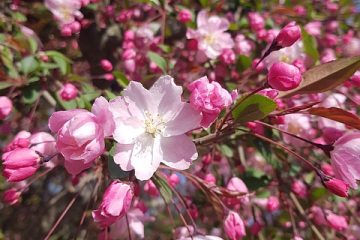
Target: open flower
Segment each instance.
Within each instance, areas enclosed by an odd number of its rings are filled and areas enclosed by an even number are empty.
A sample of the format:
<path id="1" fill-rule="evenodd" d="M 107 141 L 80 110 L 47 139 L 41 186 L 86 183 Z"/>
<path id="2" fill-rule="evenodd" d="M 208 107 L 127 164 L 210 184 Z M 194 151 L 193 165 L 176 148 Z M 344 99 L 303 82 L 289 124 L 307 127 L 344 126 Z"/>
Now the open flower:
<path id="1" fill-rule="evenodd" d="M 135 170 L 135 176 L 141 180 L 149 180 L 159 166 L 161 162 L 173 168 L 184 170 L 190 167 L 191 162 L 198 157 L 197 151 L 193 142 L 187 137 L 185 133 L 199 126 L 201 118 L 200 114 L 187 103 L 181 101 L 182 87 L 175 85 L 173 78 L 169 76 L 164 76 L 159 78 L 149 90 L 145 89 L 140 83 L 132 81 L 129 85 L 123 92 L 123 96 L 117 98 L 110 102 L 110 110 L 113 113 L 116 127 L 113 134 L 114 138 L 118 143 L 115 151 L 114 160 L 125 171 Z"/>
<path id="2" fill-rule="evenodd" d="M 65 160 L 64 164 L 66 169 L 70 174 L 75 175 L 88 168 L 92 165 L 93 161 L 103 153 L 105 148 L 104 137 L 112 135 L 114 124 L 111 112 L 108 110 L 109 104 L 104 97 L 98 97 L 92 107 L 92 113 L 82 109 L 78 109 L 66 111 L 60 111 L 53 113 L 49 120 L 49 127 L 51 131 L 58 134 L 56 142 L 56 146 L 59 152 L 63 155 Z"/>
<path id="3" fill-rule="evenodd" d="M 207 12 L 203 10 L 198 14 L 197 19 L 197 25 L 198 29 L 196 30 L 189 29 L 187 33 L 187 39 L 196 39 L 198 42 L 198 49 L 204 52 L 207 57 L 211 59 L 215 59 L 221 54 L 223 49 L 228 49 L 233 48 L 234 44 L 230 34 L 224 32 L 229 28 L 229 23 L 227 19 L 216 16 L 211 16 L 209 17 Z"/>
<path id="4" fill-rule="evenodd" d="M 80 11 L 81 5 L 81 1 L 79 0 L 45 0 L 45 6 L 51 11 L 55 18 L 59 21 L 60 25 L 69 24 L 70 24 L 74 22 L 76 17 L 78 18 L 82 18 L 83 16 L 81 12 Z"/>

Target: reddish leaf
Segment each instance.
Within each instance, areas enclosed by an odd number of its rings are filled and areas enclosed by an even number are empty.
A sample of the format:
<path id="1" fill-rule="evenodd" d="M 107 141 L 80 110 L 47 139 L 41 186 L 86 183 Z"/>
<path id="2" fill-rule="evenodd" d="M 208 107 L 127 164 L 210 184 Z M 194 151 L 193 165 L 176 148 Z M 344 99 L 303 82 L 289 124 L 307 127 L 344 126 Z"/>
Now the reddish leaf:
<path id="1" fill-rule="evenodd" d="M 313 115 L 319 116 L 343 123 L 347 125 L 356 129 L 360 130 L 360 118 L 357 116 L 351 113 L 346 111 L 339 108 L 332 107 L 330 108 L 319 107 L 317 108 L 312 108 L 308 110 L 309 113 Z"/>

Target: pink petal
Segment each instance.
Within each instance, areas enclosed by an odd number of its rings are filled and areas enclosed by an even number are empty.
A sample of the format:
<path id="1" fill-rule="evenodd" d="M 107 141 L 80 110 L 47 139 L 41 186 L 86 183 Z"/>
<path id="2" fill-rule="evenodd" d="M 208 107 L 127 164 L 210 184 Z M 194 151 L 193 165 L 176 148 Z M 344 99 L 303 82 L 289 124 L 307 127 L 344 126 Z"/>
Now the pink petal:
<path id="1" fill-rule="evenodd" d="M 114 122 L 112 114 L 109 109 L 110 105 L 104 97 L 98 97 L 95 101 L 92 107 L 92 113 L 96 116 L 97 122 L 100 126 L 101 125 L 104 130 L 104 136 L 108 136 L 112 135 L 113 132 L 115 127 L 115 122 Z"/>
<path id="2" fill-rule="evenodd" d="M 130 171 L 134 169 L 132 165 L 131 164 L 131 156 L 134 145 L 135 144 L 116 144 L 114 156 L 114 162 L 119 165 L 120 165 L 120 168 L 125 171 Z"/>
<path id="3" fill-rule="evenodd" d="M 52 132 L 58 132 L 59 129 L 70 119 L 78 114 L 83 113 L 88 111 L 80 109 L 76 109 L 74 110 L 62 111 L 54 112 L 49 119 L 49 127 Z"/>

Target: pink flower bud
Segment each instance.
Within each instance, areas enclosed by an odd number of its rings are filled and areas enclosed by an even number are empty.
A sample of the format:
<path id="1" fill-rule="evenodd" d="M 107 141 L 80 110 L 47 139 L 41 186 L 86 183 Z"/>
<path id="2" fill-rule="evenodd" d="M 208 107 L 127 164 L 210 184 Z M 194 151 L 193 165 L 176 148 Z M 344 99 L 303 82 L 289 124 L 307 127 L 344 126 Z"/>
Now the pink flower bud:
<path id="1" fill-rule="evenodd" d="M 348 197 L 348 195 L 349 185 L 343 181 L 335 178 L 332 178 L 328 180 L 324 180 L 324 184 L 328 190 L 335 194 L 336 195 L 342 197 Z"/>
<path id="2" fill-rule="evenodd" d="M 282 62 L 278 62 L 273 64 L 270 68 L 268 75 L 268 84 L 273 88 L 277 90 L 284 91 L 290 90 L 295 88 L 298 87 L 302 79 L 301 73 L 300 72 L 298 68 L 292 65 Z"/>
<path id="3" fill-rule="evenodd" d="M 111 62 L 110 61 L 106 59 L 102 59 L 100 62 L 100 65 L 103 70 L 107 72 L 109 72 L 113 70 L 113 66 Z"/>
<path id="4" fill-rule="evenodd" d="M 19 202 L 21 194 L 18 190 L 14 188 L 10 188 L 4 192 L 3 198 L 3 202 L 9 205 L 13 205 Z"/>
<path id="5" fill-rule="evenodd" d="M 69 24 L 70 29 L 71 27 L 71 31 L 72 33 L 76 33 L 80 32 L 81 28 L 81 24 L 77 21 L 75 21 Z"/>
<path id="6" fill-rule="evenodd" d="M 170 175 L 170 177 L 169 175 L 167 179 L 170 185 L 173 187 L 177 186 L 180 182 L 179 176 L 176 174 L 174 173 Z"/>
<path id="7" fill-rule="evenodd" d="M 294 21 L 289 23 L 282 29 L 281 29 L 275 40 L 277 44 L 278 45 L 282 47 L 288 47 L 292 45 L 300 38 L 301 34 L 301 29 Z"/>
<path id="8" fill-rule="evenodd" d="M 103 75 L 104 79 L 108 81 L 113 81 L 114 79 L 114 78 L 113 74 L 109 73 L 107 73 Z"/>
<path id="9" fill-rule="evenodd" d="M 294 12 L 295 11 L 297 15 L 302 16 L 306 15 L 306 8 L 300 5 L 296 5 L 294 8 Z"/>
<path id="10" fill-rule="evenodd" d="M 70 26 L 66 25 L 64 25 L 61 29 L 61 36 L 66 37 L 70 37 L 72 34 L 72 30 Z"/>
<path id="11" fill-rule="evenodd" d="M 195 39 L 188 39 L 186 43 L 187 48 L 191 51 L 197 51 L 198 49 L 198 41 Z"/>
<path id="12" fill-rule="evenodd" d="M 63 101 L 69 101 L 77 97 L 78 91 L 78 90 L 73 84 L 69 83 L 68 83 L 63 86 L 63 87 L 60 91 L 60 95 Z"/>
<path id="13" fill-rule="evenodd" d="M 202 158 L 202 163 L 205 165 L 207 165 L 211 163 L 212 159 L 212 154 L 211 153 L 204 155 Z"/>
<path id="14" fill-rule="evenodd" d="M 231 240 L 239 240 L 246 236 L 245 226 L 243 221 L 239 215 L 239 214 L 233 211 L 230 211 L 224 222 L 224 230 L 226 234 L 229 238 Z"/>
<path id="15" fill-rule="evenodd" d="M 292 183 L 291 187 L 292 191 L 301 198 L 305 198 L 308 194 L 307 188 L 305 184 L 301 181 L 300 180 L 296 180 Z"/>
<path id="16" fill-rule="evenodd" d="M 12 102 L 8 97 L 4 96 L 0 96 L 0 120 L 2 120 L 6 118 L 11 112 L 13 108 Z"/>
<path id="17" fill-rule="evenodd" d="M 214 184 L 215 186 L 216 182 L 216 178 L 213 174 L 209 173 L 204 176 L 204 181 L 208 183 L 209 184 Z"/>
<path id="18" fill-rule="evenodd" d="M 253 60 L 252 65 L 252 69 L 257 70 L 255 71 L 259 72 L 263 70 L 265 65 L 263 64 L 265 63 L 261 62 L 258 64 L 258 63 L 260 60 L 260 58 L 257 58 Z"/>
<path id="19" fill-rule="evenodd" d="M 224 49 L 221 54 L 220 57 L 220 61 L 225 64 L 227 65 L 234 64 L 236 59 L 236 57 L 234 51 L 231 49 Z"/>
<path id="20" fill-rule="evenodd" d="M 346 218 L 343 216 L 337 215 L 331 212 L 328 212 L 326 216 L 326 219 L 330 227 L 337 231 L 343 231 L 347 229 L 348 228 L 348 224 Z"/>
<path id="21" fill-rule="evenodd" d="M 112 224 L 120 218 L 124 216 L 129 209 L 130 208 L 133 196 L 133 192 L 129 184 L 123 183 L 118 180 L 114 180 L 109 186 L 106 190 L 104 194 L 103 199 L 98 209 L 92 212 L 92 216 L 95 222 L 96 222 L 102 227 L 106 227 Z"/>
<path id="22" fill-rule="evenodd" d="M 28 178 L 36 172 L 39 167 L 40 160 L 40 156 L 33 150 L 26 148 L 18 148 L 14 150 L 3 154 L 2 158 L 3 162 L 3 174 L 9 182 L 18 182 Z"/>
<path id="23" fill-rule="evenodd" d="M 264 29 L 265 23 L 264 19 L 259 13 L 255 12 L 252 12 L 248 14 L 248 18 L 250 27 L 253 31 L 257 31 L 263 29 Z"/>
<path id="24" fill-rule="evenodd" d="M 189 10 L 185 9 L 180 10 L 177 16 L 177 20 L 182 23 L 186 23 L 192 20 L 192 14 Z"/>
<path id="25" fill-rule="evenodd" d="M 158 190 L 156 186 L 152 180 L 148 180 L 144 185 L 144 191 L 151 196 L 155 197 L 159 196 L 159 194 Z"/>
<path id="26" fill-rule="evenodd" d="M 253 235 L 257 235 L 261 230 L 262 229 L 262 225 L 258 222 L 254 222 L 254 223 L 250 228 L 250 230 Z"/>
<path id="27" fill-rule="evenodd" d="M 278 198 L 274 196 L 270 196 L 268 199 L 266 207 L 269 212 L 273 212 L 277 211 L 280 207 L 280 203 Z"/>

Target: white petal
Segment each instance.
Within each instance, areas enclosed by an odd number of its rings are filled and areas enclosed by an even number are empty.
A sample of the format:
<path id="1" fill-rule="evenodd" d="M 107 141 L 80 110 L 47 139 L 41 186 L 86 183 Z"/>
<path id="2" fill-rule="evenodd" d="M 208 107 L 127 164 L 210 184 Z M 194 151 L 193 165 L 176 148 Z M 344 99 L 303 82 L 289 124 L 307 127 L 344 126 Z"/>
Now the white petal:
<path id="1" fill-rule="evenodd" d="M 170 167 L 181 170 L 188 169 L 192 162 L 197 159 L 198 155 L 195 145 L 190 139 L 189 137 L 184 134 L 179 136 L 167 137 L 161 138 L 161 148 L 163 156 L 162 162 Z"/>
<path id="2" fill-rule="evenodd" d="M 130 161 L 132 152 L 132 150 L 134 146 L 133 144 L 116 144 L 115 149 L 114 158 L 114 162 L 119 165 L 122 170 L 127 171 L 133 170 L 133 168 Z"/>
<path id="3" fill-rule="evenodd" d="M 127 88 L 123 91 L 123 96 L 126 97 L 136 104 L 137 107 L 143 112 L 148 111 L 148 112 L 156 114 L 156 108 L 152 95 L 149 91 L 149 90 L 145 89 L 141 83 L 133 81 L 131 81 Z"/>
<path id="4" fill-rule="evenodd" d="M 202 118 L 199 112 L 194 109 L 187 103 L 183 103 L 182 106 L 181 110 L 179 110 L 178 114 L 170 121 L 166 123 L 166 127 L 163 134 L 165 137 L 178 135 L 183 134 L 189 131 L 198 127 Z"/>
<path id="5" fill-rule="evenodd" d="M 135 175 L 137 179 L 142 180 L 146 180 L 150 179 L 159 166 L 161 160 L 161 156 L 159 144 L 159 138 L 154 138 L 148 134 L 143 134 L 142 136 L 138 137 L 134 144 L 134 147 L 132 153 L 131 160 L 131 164 L 135 170 Z"/>

